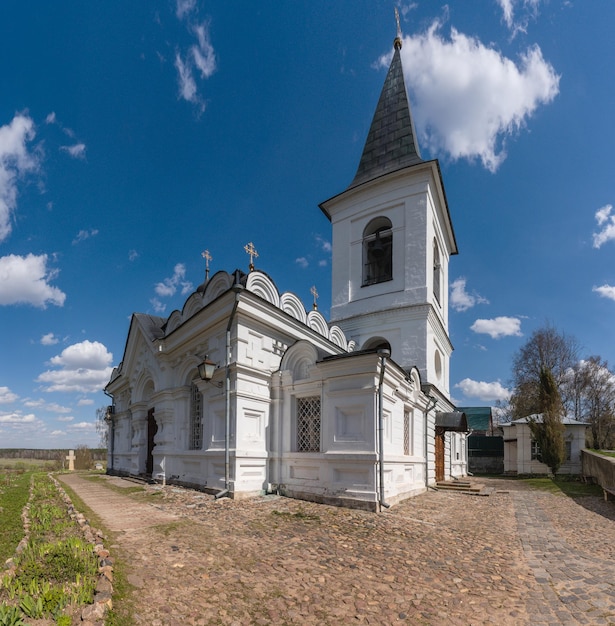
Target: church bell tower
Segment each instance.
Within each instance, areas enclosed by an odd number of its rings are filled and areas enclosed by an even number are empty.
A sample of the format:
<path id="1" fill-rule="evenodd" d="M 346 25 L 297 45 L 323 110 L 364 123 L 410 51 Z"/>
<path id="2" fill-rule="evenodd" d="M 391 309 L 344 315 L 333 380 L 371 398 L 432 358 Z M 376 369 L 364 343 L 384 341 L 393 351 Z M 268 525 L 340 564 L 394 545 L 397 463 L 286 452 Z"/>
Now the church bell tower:
<path id="1" fill-rule="evenodd" d="M 418 367 L 423 383 L 435 388 L 449 400 L 449 364 L 452 348 L 448 332 L 448 267 L 450 257 L 458 252 L 438 160 L 423 160 L 420 153 L 404 79 L 401 56 L 402 40 L 398 29 L 393 55 L 371 125 L 355 177 L 345 191 L 322 203 L 320 207 L 332 223 L 332 290 L 331 321 L 342 328 L 349 340 L 355 340 L 357 350 L 384 347 L 390 348 L 392 359 L 407 370 L 414 366 Z"/>

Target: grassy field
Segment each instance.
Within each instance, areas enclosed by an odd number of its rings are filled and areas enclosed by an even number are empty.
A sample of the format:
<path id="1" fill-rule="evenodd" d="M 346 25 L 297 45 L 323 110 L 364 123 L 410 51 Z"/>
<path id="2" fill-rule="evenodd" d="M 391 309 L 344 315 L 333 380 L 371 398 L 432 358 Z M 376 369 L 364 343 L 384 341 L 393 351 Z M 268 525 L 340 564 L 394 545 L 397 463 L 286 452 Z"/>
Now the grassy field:
<path id="1" fill-rule="evenodd" d="M 23 626 L 30 620 L 46 618 L 61 626 L 71 626 L 74 615 L 80 615 L 81 607 L 92 602 L 98 573 L 98 560 L 76 521 L 72 520 L 56 486 L 47 472 L 17 470 L 0 470 L 0 557 L 4 561 L 13 557 L 14 567 L 6 572 L 0 580 L 0 624 L 8 626 Z M 16 554 L 16 548 L 24 536 L 24 531 L 21 513 L 27 503 L 30 523 L 29 535 L 23 548 Z"/>

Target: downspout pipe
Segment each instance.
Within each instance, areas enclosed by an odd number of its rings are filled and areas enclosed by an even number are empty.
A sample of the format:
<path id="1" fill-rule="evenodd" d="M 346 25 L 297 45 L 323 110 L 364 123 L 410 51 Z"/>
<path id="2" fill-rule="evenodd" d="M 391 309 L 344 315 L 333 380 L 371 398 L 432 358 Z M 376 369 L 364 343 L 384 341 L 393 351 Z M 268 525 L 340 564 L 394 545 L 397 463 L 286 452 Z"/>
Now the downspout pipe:
<path id="1" fill-rule="evenodd" d="M 113 470 L 114 448 L 114 438 L 115 422 L 112 416 L 109 422 L 110 422 L 110 430 L 108 444 L 109 442 L 109 452 L 108 456 L 111 460 L 111 468 L 107 467 L 107 470 Z M 115 407 L 113 396 L 106 391 L 106 389 L 103 389 L 104 394 L 108 396 L 111 400 L 111 406 Z"/>
<path id="2" fill-rule="evenodd" d="M 429 488 L 428 467 L 428 415 L 431 410 L 435 407 L 437 403 L 437 399 L 432 397 L 433 396 L 428 396 L 429 402 L 424 412 L 424 447 L 425 469 L 425 485 L 427 489 Z"/>
<path id="3" fill-rule="evenodd" d="M 378 440 L 379 450 L 378 454 L 379 462 L 379 499 L 380 509 L 385 508 L 390 508 L 390 504 L 385 501 L 384 474 L 384 427 L 383 404 L 383 384 L 386 367 L 386 360 L 390 355 L 390 351 L 386 349 L 382 349 L 377 351 L 380 358 L 380 370 L 378 390 Z"/>
<path id="4" fill-rule="evenodd" d="M 239 275 L 237 271 L 235 274 L 235 283 L 232 287 L 235 297 L 233 307 L 228 322 L 226 330 L 226 370 L 225 393 L 225 476 L 224 490 L 215 495 L 215 500 L 230 494 L 230 414 L 231 386 L 231 332 L 232 326 L 239 302 L 239 296 L 244 289 L 243 285 L 239 283 Z"/>

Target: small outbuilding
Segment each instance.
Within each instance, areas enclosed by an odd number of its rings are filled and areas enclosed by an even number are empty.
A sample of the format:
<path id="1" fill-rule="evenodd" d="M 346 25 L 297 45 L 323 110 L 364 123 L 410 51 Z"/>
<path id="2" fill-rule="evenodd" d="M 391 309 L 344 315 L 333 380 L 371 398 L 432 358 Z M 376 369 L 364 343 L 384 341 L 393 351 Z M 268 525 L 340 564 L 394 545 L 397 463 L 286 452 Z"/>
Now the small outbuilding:
<path id="1" fill-rule="evenodd" d="M 543 420 L 541 414 L 535 414 L 501 425 L 504 432 L 504 469 L 506 474 L 549 474 L 549 468 L 541 462 L 540 448 L 532 435 L 529 423 L 533 420 L 539 423 Z M 569 418 L 563 418 L 565 429 L 564 438 L 566 455 L 558 473 L 574 475 L 581 474 L 581 450 L 585 448 L 585 435 L 588 424 Z"/>

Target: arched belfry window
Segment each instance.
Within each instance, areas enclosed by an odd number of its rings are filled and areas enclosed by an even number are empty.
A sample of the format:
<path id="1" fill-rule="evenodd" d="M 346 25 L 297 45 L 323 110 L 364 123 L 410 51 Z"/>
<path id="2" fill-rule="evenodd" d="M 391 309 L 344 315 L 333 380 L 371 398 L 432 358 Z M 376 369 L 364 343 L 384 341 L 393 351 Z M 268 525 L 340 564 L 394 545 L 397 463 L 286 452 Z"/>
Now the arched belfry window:
<path id="1" fill-rule="evenodd" d="M 387 281 L 392 280 L 392 256 L 393 248 L 392 225 L 390 220 L 385 217 L 378 217 L 369 222 L 363 233 L 363 286 L 365 286 Z"/>
<path id="2" fill-rule="evenodd" d="M 439 248 L 436 240 L 434 237 L 433 246 L 433 291 L 436 299 L 438 303 L 441 303 L 441 264 Z"/>

